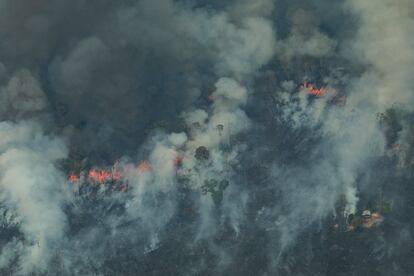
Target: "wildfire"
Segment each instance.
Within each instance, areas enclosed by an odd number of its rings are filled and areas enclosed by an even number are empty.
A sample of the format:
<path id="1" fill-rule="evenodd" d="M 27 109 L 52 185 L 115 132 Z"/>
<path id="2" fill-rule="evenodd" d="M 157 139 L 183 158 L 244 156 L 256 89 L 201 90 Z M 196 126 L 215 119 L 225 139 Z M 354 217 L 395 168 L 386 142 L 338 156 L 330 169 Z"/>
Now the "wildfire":
<path id="1" fill-rule="evenodd" d="M 75 183 L 79 181 L 79 177 L 78 176 L 74 174 L 70 174 L 68 177 L 68 181 L 72 183 Z"/>
<path id="2" fill-rule="evenodd" d="M 104 184 L 110 182 L 121 184 L 124 182 L 127 182 L 128 175 L 135 174 L 141 174 L 150 172 L 152 169 L 149 161 L 143 160 L 134 167 L 127 166 L 123 167 L 120 166 L 118 161 L 113 165 L 111 169 L 90 169 L 82 180 L 82 182 L 93 184 Z M 81 182 L 81 176 L 73 173 L 70 173 L 67 178 L 69 182 L 73 184 L 77 184 Z M 177 155 L 172 161 L 172 165 L 176 168 L 181 166 L 183 160 L 182 156 Z"/>
<path id="3" fill-rule="evenodd" d="M 338 94 L 336 90 L 332 88 L 326 87 L 317 88 L 317 87 L 310 83 L 306 82 L 300 86 L 301 91 L 311 96 L 319 98 L 328 97 L 329 97 L 329 102 L 336 105 L 341 106 L 345 106 L 347 102 L 347 96 Z"/>
<path id="4" fill-rule="evenodd" d="M 377 213 L 372 213 L 372 214 L 369 218 L 365 218 L 363 222 L 362 227 L 367 228 L 367 229 L 372 228 L 379 225 L 383 222 L 384 218 L 380 214 L 376 212 Z"/>
<path id="5" fill-rule="evenodd" d="M 136 168 L 137 171 L 141 173 L 147 172 L 150 171 L 151 168 L 149 162 L 144 160 L 145 161 L 141 161 Z"/>
<path id="6" fill-rule="evenodd" d="M 113 176 L 112 172 L 104 170 L 98 170 L 92 169 L 88 172 L 88 176 L 89 180 L 90 180 L 97 183 L 103 183 L 106 181 L 113 180 Z"/>
<path id="7" fill-rule="evenodd" d="M 325 87 L 318 88 L 313 85 L 313 84 L 306 82 L 305 83 L 301 85 L 301 89 L 304 91 L 308 94 L 316 97 L 335 96 L 336 94 L 336 90 Z"/>

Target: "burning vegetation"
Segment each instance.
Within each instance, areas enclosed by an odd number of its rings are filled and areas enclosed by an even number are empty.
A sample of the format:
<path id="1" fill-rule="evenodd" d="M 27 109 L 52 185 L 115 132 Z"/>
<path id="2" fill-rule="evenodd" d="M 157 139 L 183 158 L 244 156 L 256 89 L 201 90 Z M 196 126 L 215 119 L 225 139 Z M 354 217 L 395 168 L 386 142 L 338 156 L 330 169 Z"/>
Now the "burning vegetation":
<path id="1" fill-rule="evenodd" d="M 33 1 L 36 5 L 4 0 L 0 8 L 0 75 L 0 275 L 321 275 L 409 276 L 413 272 L 414 194 L 414 133 L 413 38 L 414 6 L 410 1 L 397 0 L 291 1 L 146 0 L 134 1 Z"/>
<path id="2" fill-rule="evenodd" d="M 366 209 L 360 214 L 351 214 L 347 219 L 348 221 L 345 232 L 349 232 L 354 231 L 360 228 L 365 229 L 370 229 L 375 228 L 381 225 L 384 220 L 384 217 L 378 212 L 371 212 L 370 210 Z"/>
<path id="3" fill-rule="evenodd" d="M 300 89 L 309 95 L 317 97 L 333 97 L 337 95 L 336 89 L 325 87 L 318 88 L 312 84 L 307 82 L 304 82 L 300 87 Z"/>
<path id="4" fill-rule="evenodd" d="M 314 85 L 310 83 L 306 82 L 304 82 L 304 83 L 300 85 L 300 90 L 310 96 L 317 98 L 325 98 L 329 99 L 329 101 L 337 105 L 343 106 L 346 105 L 347 98 L 346 95 L 342 95 L 338 93 L 336 89 L 322 86 L 323 87 L 318 88 Z"/>
<path id="5" fill-rule="evenodd" d="M 151 172 L 151 167 L 148 161 L 141 161 L 135 166 L 121 166 L 118 161 L 112 168 L 108 169 L 99 169 L 95 168 L 91 169 L 85 173 L 75 174 L 68 174 L 67 180 L 72 184 L 78 186 L 90 185 L 92 186 L 107 186 L 112 190 L 117 190 L 125 192 L 130 188 L 129 182 L 131 178 L 140 175 L 146 174 Z"/>

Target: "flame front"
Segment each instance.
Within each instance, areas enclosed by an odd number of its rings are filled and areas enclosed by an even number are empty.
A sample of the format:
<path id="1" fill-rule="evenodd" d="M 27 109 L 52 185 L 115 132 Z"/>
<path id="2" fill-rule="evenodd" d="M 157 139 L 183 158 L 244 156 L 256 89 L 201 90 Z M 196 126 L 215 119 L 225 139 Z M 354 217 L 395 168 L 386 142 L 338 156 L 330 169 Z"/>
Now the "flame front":
<path id="1" fill-rule="evenodd" d="M 136 168 L 137 172 L 142 173 L 149 172 L 151 169 L 149 162 L 144 160 L 145 161 L 141 161 Z"/>
<path id="2" fill-rule="evenodd" d="M 301 89 L 308 94 L 316 97 L 335 96 L 336 94 L 336 90 L 325 87 L 318 88 L 313 85 L 313 84 L 306 82 L 305 83 L 301 85 Z"/>
<path id="3" fill-rule="evenodd" d="M 103 183 L 106 181 L 112 180 L 113 179 L 112 174 L 110 171 L 92 169 L 92 170 L 89 171 L 88 176 L 88 177 L 91 181 L 99 183 Z"/>
<path id="4" fill-rule="evenodd" d="M 75 183 L 79 181 L 79 177 L 78 176 L 74 174 L 70 174 L 68 177 L 68 181 L 72 183 Z"/>
<path id="5" fill-rule="evenodd" d="M 122 182 L 129 175 L 136 173 L 141 174 L 150 172 L 152 169 L 149 161 L 143 160 L 136 165 L 132 170 L 128 166 L 121 168 L 120 167 L 118 162 L 115 163 L 111 169 L 90 169 L 86 175 L 85 182 L 93 184 L 103 184 L 109 182 Z M 70 173 L 67 178 L 70 183 L 75 184 L 79 183 L 81 179 L 80 175 Z M 174 167 L 176 168 L 182 164 L 183 157 L 177 155 L 173 162 Z"/>

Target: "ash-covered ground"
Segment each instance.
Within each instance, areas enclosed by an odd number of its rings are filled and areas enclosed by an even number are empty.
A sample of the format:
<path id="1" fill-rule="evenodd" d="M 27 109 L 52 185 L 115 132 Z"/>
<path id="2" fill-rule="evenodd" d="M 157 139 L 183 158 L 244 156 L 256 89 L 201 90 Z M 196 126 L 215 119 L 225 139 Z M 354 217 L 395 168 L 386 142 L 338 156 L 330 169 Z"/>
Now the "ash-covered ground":
<path id="1" fill-rule="evenodd" d="M 328 275 L 400 276 L 413 275 L 414 267 L 414 173 L 414 2 L 410 0 L 230 0 L 226 1 L 210 0 L 71 0 L 0 0 L 0 275 Z"/>

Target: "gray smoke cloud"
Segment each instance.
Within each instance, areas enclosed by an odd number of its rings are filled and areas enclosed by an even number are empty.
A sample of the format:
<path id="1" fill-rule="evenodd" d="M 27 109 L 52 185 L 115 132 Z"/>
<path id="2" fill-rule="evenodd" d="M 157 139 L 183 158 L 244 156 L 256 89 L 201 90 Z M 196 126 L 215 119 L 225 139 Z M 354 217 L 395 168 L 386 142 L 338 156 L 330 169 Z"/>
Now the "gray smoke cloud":
<path id="1" fill-rule="evenodd" d="M 411 38 L 413 19 L 413 4 L 407 1 L 398 1 L 391 3 L 388 1 L 379 1 L 381 2 L 368 1 L 361 3 L 354 1 L 348 1 L 347 5 L 359 18 L 361 24 L 352 48 L 355 56 L 371 68 L 362 76 L 360 81 L 355 84 L 360 92 L 355 95 L 356 101 L 366 101 L 376 105 L 378 109 L 384 109 L 389 107 L 392 103 L 402 104 L 406 104 L 409 110 L 413 99 L 412 94 L 413 87 L 410 79 L 414 66 L 412 51 L 413 42 Z"/>
<path id="2" fill-rule="evenodd" d="M 328 1 L 240 0 L 222 1 L 150 0 L 128 1 L 40 1 L 30 2 L 0 0 L 0 239 L 0 274 L 11 275 L 299 275 L 409 275 L 410 246 L 395 246 L 409 243 L 413 222 L 407 215 L 412 198 L 408 184 L 412 179 L 412 114 L 413 86 L 410 78 L 413 73 L 412 32 L 414 5 L 408 0 Z M 392 209 L 378 230 L 336 231 L 334 226 L 352 214 L 358 217 L 364 209 L 379 210 L 377 202 Z M 360 249 L 363 240 L 369 249 Z M 381 267 L 379 272 L 370 267 Z"/>
<path id="3" fill-rule="evenodd" d="M 57 138 L 50 138 L 44 135 L 40 126 L 36 123 L 28 121 L 23 121 L 17 124 L 2 122 L 0 128 L 2 138 L 0 155 L 2 202 L 14 212 L 25 240 L 18 243 L 11 241 L 4 246 L 2 252 L 3 265 L 7 265 L 15 256 L 4 257 L 10 255 L 9 250 L 15 250 L 21 256 L 19 261 L 21 273 L 26 274 L 37 268 L 46 271 L 54 250 L 58 248 L 65 236 L 66 218 L 62 208 L 64 193 L 65 176 L 55 167 L 54 163 L 58 160 L 66 157 L 67 151 L 64 142 Z"/>

